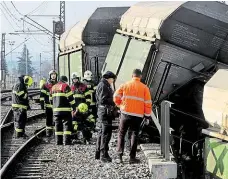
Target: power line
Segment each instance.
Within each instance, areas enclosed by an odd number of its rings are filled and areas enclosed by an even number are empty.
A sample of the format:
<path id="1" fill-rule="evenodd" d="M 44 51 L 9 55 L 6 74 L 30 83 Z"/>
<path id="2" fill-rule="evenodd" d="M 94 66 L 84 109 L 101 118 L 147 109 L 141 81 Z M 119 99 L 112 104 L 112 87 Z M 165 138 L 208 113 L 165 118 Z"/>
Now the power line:
<path id="1" fill-rule="evenodd" d="M 14 30 L 16 30 L 9 20 L 6 16 L 4 12 L 3 13 L 3 9 L 1 9 L 2 12 L 4 16 L 10 25 Z"/>
<path id="2" fill-rule="evenodd" d="M 18 20 L 17 21 L 19 20 L 15 18 L 9 10 L 7 10 L 8 8 L 7 9 L 2 5 L 4 4 L 1 4 L 5 11 L 8 15 L 13 21 L 16 25 L 17 27 L 22 28 L 20 27 L 19 26 L 15 20 L 14 19 Z"/>
<path id="3" fill-rule="evenodd" d="M 27 39 L 21 43 L 16 47 L 9 52 L 4 56 L 6 56 L 18 48 L 27 41 L 29 40 L 29 38 Z"/>
<path id="4" fill-rule="evenodd" d="M 14 15 L 15 14 L 12 14 L 7 5 L 3 0 L 3 2 L 4 6 L 1 4 L 3 7 L 5 6 L 7 10 L 10 14 L 15 20 L 19 21 L 21 21 L 17 19 Z"/>
<path id="5" fill-rule="evenodd" d="M 16 7 L 12 1 L 11 2 L 11 3 L 15 9 L 20 15 L 25 16 L 23 14 L 19 12 L 19 11 Z"/>
<path id="6" fill-rule="evenodd" d="M 40 7 L 44 5 L 44 2 L 46 5 L 47 1 L 43 1 L 41 4 L 29 13 L 26 15 L 29 15 L 37 11 Z"/>

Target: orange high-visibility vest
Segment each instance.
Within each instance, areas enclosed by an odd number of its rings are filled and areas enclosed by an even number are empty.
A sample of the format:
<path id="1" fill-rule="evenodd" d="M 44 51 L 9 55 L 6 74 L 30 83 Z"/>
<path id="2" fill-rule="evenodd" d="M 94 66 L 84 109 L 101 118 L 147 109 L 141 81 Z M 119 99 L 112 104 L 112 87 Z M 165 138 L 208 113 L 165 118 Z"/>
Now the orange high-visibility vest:
<path id="1" fill-rule="evenodd" d="M 134 78 L 130 81 L 120 86 L 118 90 L 115 92 L 114 97 L 114 101 L 117 106 L 120 106 L 121 113 L 133 116 L 142 117 L 146 116 L 150 116 L 152 111 L 152 104 L 150 92 L 148 87 L 141 82 L 140 83 L 140 78 L 134 77 L 132 77 Z"/>

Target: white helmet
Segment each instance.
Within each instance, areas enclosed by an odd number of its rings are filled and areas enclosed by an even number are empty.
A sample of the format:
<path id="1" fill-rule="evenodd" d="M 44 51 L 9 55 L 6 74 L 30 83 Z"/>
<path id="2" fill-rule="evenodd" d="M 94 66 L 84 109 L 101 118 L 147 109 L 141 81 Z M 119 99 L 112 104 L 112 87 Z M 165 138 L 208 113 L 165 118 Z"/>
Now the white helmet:
<path id="1" fill-rule="evenodd" d="M 92 76 L 92 72 L 88 70 L 84 72 L 84 79 L 89 80 L 91 80 Z"/>
<path id="2" fill-rule="evenodd" d="M 72 80 L 78 78 L 80 81 L 80 74 L 79 76 L 77 72 L 73 72 L 71 75 L 71 78 Z"/>

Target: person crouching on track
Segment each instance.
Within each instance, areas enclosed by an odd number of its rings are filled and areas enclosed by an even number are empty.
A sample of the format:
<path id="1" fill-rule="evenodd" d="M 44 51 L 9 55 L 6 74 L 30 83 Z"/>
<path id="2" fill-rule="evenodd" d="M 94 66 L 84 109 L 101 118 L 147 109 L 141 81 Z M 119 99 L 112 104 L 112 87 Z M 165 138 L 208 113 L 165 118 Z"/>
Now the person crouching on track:
<path id="1" fill-rule="evenodd" d="M 25 76 L 23 75 L 19 77 L 19 81 L 13 86 L 12 95 L 12 106 L 14 118 L 14 123 L 16 135 L 16 139 L 17 138 L 25 136 L 25 127 L 27 119 L 27 110 L 30 109 L 28 97 L 28 92 L 27 90 L 28 86 L 31 86 L 33 82 L 33 79 L 29 76 Z"/>
<path id="2" fill-rule="evenodd" d="M 73 108 L 73 115 L 75 112 L 75 101 L 73 97 L 73 94 L 68 84 L 67 85 L 68 80 L 66 76 L 62 76 L 61 75 L 60 80 L 57 84 L 52 87 L 51 93 L 53 101 L 53 112 L 55 119 L 55 129 L 56 143 L 57 145 L 61 145 L 64 143 L 64 145 L 70 145 L 71 143 L 72 123 L 72 118 L 71 113 L 72 109 L 70 108 Z M 64 142 L 63 140 L 63 134 L 64 136 Z"/>
<path id="3" fill-rule="evenodd" d="M 57 72 L 55 70 L 51 70 L 49 73 L 49 79 L 41 88 L 41 92 L 40 99 L 41 109 L 45 109 L 46 117 L 46 136 L 50 137 L 53 133 L 54 128 L 53 119 L 52 99 L 52 97 L 50 96 L 50 92 L 52 88 L 57 82 Z"/>
<path id="4" fill-rule="evenodd" d="M 88 106 L 86 103 L 82 103 L 78 105 L 76 112 L 73 117 L 73 122 L 74 120 L 73 127 L 74 131 L 76 132 L 81 131 L 83 136 L 83 143 L 86 144 L 90 144 L 90 140 L 92 137 L 92 135 L 91 130 L 92 130 L 95 123 L 95 120 L 93 115 L 89 113 Z"/>

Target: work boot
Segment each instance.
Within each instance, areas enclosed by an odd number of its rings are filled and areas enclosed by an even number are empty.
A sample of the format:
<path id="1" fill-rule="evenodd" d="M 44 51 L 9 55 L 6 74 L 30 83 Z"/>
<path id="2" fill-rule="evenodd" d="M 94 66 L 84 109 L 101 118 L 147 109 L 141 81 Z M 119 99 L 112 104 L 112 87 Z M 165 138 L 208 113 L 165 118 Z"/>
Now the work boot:
<path id="1" fill-rule="evenodd" d="M 122 154 L 119 154 L 118 156 L 117 163 L 123 163 Z"/>
<path id="2" fill-rule="evenodd" d="M 64 145 L 71 145 L 72 144 L 71 141 L 71 135 L 64 135 Z"/>
<path id="3" fill-rule="evenodd" d="M 100 151 L 96 151 L 95 154 L 95 159 L 98 160 L 100 159 Z"/>
<path id="4" fill-rule="evenodd" d="M 63 145 L 63 136 L 61 135 L 57 135 L 56 138 L 56 145 Z"/>
<path id="5" fill-rule="evenodd" d="M 140 160 L 139 159 L 130 157 L 129 161 L 129 165 L 130 164 L 140 163 Z"/>
<path id="6" fill-rule="evenodd" d="M 23 137 L 23 133 L 21 132 L 15 132 L 15 138 L 19 138 Z"/>
<path id="7" fill-rule="evenodd" d="M 102 151 L 101 161 L 106 163 L 107 162 L 112 162 L 112 158 L 109 156 L 108 152 L 104 152 L 104 154 Z"/>

